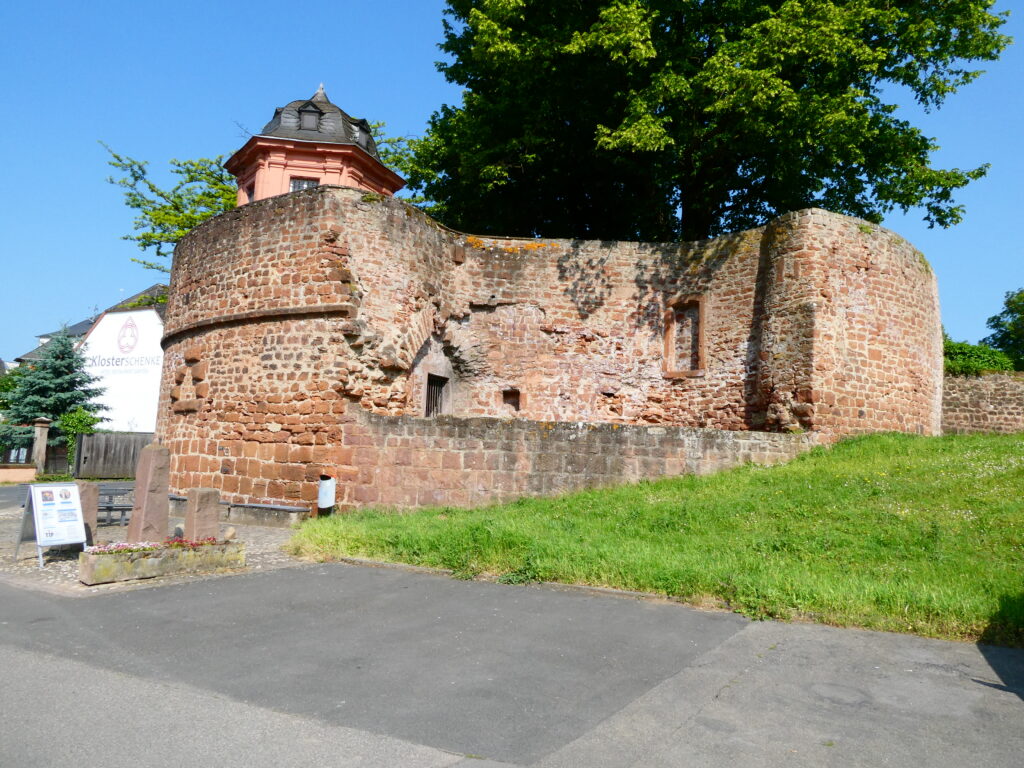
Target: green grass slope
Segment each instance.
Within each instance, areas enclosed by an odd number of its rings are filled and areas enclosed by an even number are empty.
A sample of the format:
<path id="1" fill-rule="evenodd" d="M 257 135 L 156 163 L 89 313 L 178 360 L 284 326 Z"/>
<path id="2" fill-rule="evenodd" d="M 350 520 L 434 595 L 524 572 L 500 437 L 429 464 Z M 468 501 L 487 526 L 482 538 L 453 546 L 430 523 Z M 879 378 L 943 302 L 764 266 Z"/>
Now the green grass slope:
<path id="1" fill-rule="evenodd" d="M 960 435 L 932 438 L 887 433 L 849 440 L 828 449 L 819 448 L 785 465 L 770 468 L 749 466 L 707 477 L 684 477 L 577 493 L 553 499 L 527 499 L 473 510 L 428 509 L 405 514 L 371 511 L 309 521 L 298 530 L 290 546 L 294 553 L 321 560 L 355 556 L 451 569 L 461 577 L 489 576 L 508 583 L 547 581 L 606 586 L 659 593 L 698 604 L 720 604 L 754 617 L 792 618 L 1018 646 L 1024 645 L 1024 435 Z"/>

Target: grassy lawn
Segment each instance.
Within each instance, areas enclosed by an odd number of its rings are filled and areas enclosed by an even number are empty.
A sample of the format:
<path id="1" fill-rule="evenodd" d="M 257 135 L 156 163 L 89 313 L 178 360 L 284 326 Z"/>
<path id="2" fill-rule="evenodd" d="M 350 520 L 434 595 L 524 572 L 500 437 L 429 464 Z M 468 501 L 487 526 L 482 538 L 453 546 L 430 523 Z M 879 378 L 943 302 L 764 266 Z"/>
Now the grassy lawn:
<path id="1" fill-rule="evenodd" d="M 577 493 L 553 499 L 527 499 L 473 510 L 429 509 L 399 515 L 378 510 L 309 521 L 296 532 L 291 551 L 318 560 L 355 556 L 451 569 L 461 577 L 488 576 L 507 583 L 552 581 L 650 591 L 702 605 L 717 604 L 754 617 L 793 618 L 1024 647 L 1024 434 L 930 437 L 887 434 L 848 440 L 828 450 L 819 448 L 781 467 L 748 466 L 709 477 L 685 477 Z"/>

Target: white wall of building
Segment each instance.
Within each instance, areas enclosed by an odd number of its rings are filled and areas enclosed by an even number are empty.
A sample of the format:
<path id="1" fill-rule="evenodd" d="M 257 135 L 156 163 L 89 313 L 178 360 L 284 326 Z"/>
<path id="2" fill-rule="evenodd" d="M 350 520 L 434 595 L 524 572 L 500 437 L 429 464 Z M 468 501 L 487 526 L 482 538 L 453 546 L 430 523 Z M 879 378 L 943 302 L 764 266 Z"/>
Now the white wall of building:
<path id="1" fill-rule="evenodd" d="M 155 310 L 147 308 L 131 311 L 106 313 L 94 325 L 83 342 L 82 350 L 85 356 L 87 371 L 98 379 L 96 385 L 105 389 L 99 400 L 108 409 L 101 414 L 105 420 L 98 426 L 103 429 L 133 432 L 151 432 L 155 429 L 163 355 L 160 343 L 163 332 L 163 322 Z"/>

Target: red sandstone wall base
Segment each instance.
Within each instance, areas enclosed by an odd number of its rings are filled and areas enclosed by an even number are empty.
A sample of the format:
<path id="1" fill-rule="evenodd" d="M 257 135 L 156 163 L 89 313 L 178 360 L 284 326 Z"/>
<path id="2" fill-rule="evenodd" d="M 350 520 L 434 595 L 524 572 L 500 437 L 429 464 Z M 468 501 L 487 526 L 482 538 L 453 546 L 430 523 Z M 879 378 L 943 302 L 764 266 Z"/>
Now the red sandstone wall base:
<path id="1" fill-rule="evenodd" d="M 234 503 L 267 503 L 283 499 L 294 506 L 301 499 L 312 507 L 321 473 L 338 479 L 337 503 L 343 509 L 374 506 L 405 508 L 420 506 L 475 506 L 527 496 L 554 495 L 588 487 L 600 487 L 682 474 L 707 474 L 747 463 L 772 464 L 789 460 L 819 443 L 815 434 L 779 434 L 745 431 L 739 432 L 694 428 L 584 423 L 556 423 L 514 419 L 382 416 L 351 406 L 341 420 L 342 435 L 340 445 L 290 446 L 284 443 L 232 441 L 217 446 L 221 459 L 213 463 L 202 456 L 184 456 L 172 476 L 172 492 L 181 493 L 192 487 L 215 487 Z"/>
<path id="2" fill-rule="evenodd" d="M 1024 373 L 1012 374 L 996 374 L 978 377 L 964 377 L 946 376 L 944 383 L 942 425 L 944 433 L 998 432 L 1003 433 L 1024 432 Z"/>

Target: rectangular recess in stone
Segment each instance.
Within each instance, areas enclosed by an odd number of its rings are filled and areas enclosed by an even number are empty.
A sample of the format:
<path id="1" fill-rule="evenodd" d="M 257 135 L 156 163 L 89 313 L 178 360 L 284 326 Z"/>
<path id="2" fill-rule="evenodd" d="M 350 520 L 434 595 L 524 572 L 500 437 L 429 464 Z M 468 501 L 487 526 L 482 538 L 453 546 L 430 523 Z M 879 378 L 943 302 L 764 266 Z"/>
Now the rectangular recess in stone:
<path id="1" fill-rule="evenodd" d="M 425 416 L 429 417 L 442 414 L 444 410 L 446 391 L 447 386 L 449 382 L 447 378 L 428 373 L 427 382 Z"/>
<path id="2" fill-rule="evenodd" d="M 510 407 L 513 411 L 518 412 L 520 409 L 520 390 L 513 388 L 503 390 L 502 395 L 502 400 L 504 405 Z"/>
<path id="3" fill-rule="evenodd" d="M 670 302 L 665 314 L 664 365 L 666 374 L 670 376 L 684 376 L 698 374 L 703 370 L 705 357 L 703 303 L 700 297 L 691 296 L 678 298 Z"/>

